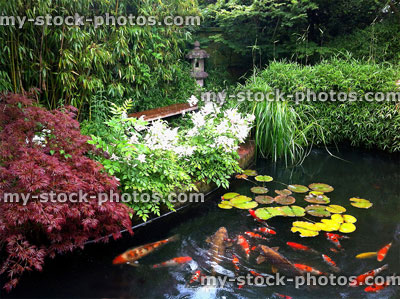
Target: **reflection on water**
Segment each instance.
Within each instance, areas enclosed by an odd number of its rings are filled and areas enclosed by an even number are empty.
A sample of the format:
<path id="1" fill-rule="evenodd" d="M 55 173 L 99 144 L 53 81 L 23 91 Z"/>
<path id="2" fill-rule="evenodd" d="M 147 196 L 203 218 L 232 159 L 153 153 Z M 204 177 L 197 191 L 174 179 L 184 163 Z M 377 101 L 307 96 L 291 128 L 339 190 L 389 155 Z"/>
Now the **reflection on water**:
<path id="1" fill-rule="evenodd" d="M 377 294 L 366 294 L 362 288 L 336 287 L 304 287 L 297 289 L 292 285 L 284 287 L 262 286 L 245 286 L 241 289 L 229 282 L 224 288 L 194 284 L 188 284 L 194 272 L 200 270 L 206 275 L 211 273 L 211 268 L 209 251 L 210 245 L 204 240 L 212 235 L 222 226 L 226 227 L 230 238 L 257 227 L 257 223 L 243 210 L 222 210 L 216 207 L 221 194 L 217 194 L 214 199 L 182 213 L 177 217 L 168 218 L 148 227 L 144 227 L 135 232 L 135 237 L 126 237 L 122 240 L 106 245 L 89 245 L 85 251 L 62 257 L 47 263 L 44 272 L 26 275 L 16 290 L 5 297 L 47 297 L 148 298 L 230 298 L 272 298 L 275 292 L 292 296 L 294 298 L 398 298 L 400 293 L 398 287 L 389 287 Z M 355 255 L 362 252 L 375 251 L 393 240 L 395 242 L 384 262 L 389 264 L 390 268 L 387 273 L 400 273 L 400 253 L 399 249 L 400 231 L 400 167 L 398 158 L 379 153 L 371 153 L 352 150 L 337 153 L 343 160 L 337 159 L 320 150 L 314 150 L 301 167 L 289 168 L 261 159 L 257 161 L 256 170 L 261 174 L 271 175 L 278 181 L 286 183 L 307 185 L 314 182 L 327 183 L 335 187 L 335 191 L 329 194 L 332 203 L 345 206 L 349 213 L 358 219 L 356 232 L 352 233 L 350 240 L 343 240 L 342 244 L 345 249 L 343 253 L 335 254 L 328 250 L 333 246 L 321 235 L 315 238 L 302 239 L 289 231 L 294 218 L 275 217 L 268 222 L 276 229 L 277 235 L 265 240 L 251 241 L 251 245 L 258 244 L 265 244 L 271 247 L 278 246 L 280 253 L 293 262 L 307 265 L 327 271 L 327 267 L 320 258 L 313 255 L 295 251 L 285 246 L 288 241 L 302 243 L 330 256 L 335 260 L 343 275 L 350 276 L 357 275 L 384 265 L 375 259 L 355 260 Z M 180 240 L 169 244 L 140 261 L 141 267 L 111 266 L 112 258 L 129 248 L 163 239 L 175 234 L 180 234 Z M 239 257 L 241 265 L 240 274 L 245 275 L 251 270 L 261 273 L 271 273 L 271 267 L 266 263 L 258 265 L 254 262 L 257 255 L 252 254 L 249 260 L 245 260 L 243 251 L 237 245 L 226 248 L 226 254 L 215 268 L 216 272 L 231 277 L 235 276 L 232 260 L 232 254 Z M 191 256 L 194 260 L 180 267 L 153 269 L 149 266 L 179 256 Z M 375 203 L 372 208 L 367 210 L 357 209 L 350 206 L 348 199 L 355 196 L 368 199 Z M 249 189 L 250 183 L 243 181 L 236 181 L 230 190 L 245 195 L 251 196 Z M 282 189 L 282 185 L 273 182 L 267 184 L 271 194 L 276 189 Z M 303 206 L 307 204 L 300 196 L 296 195 L 297 205 Z"/>

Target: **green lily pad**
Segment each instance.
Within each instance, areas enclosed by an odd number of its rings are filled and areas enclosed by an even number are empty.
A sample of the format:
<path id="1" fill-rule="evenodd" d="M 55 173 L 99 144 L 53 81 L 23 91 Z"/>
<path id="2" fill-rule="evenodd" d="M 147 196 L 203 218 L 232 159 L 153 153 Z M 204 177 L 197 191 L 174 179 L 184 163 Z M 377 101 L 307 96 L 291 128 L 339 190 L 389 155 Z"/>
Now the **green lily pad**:
<path id="1" fill-rule="evenodd" d="M 346 212 L 346 209 L 343 207 L 339 205 L 331 205 L 327 207 L 326 206 L 326 210 L 332 213 L 339 214 Z"/>
<path id="2" fill-rule="evenodd" d="M 284 190 L 275 190 L 275 193 L 279 194 L 277 195 L 287 196 L 292 195 L 292 191 L 291 191 L 287 189 L 282 189 Z"/>
<path id="3" fill-rule="evenodd" d="M 253 187 L 249 190 L 252 192 L 256 194 L 264 194 L 268 193 L 268 189 L 264 187 Z"/>
<path id="4" fill-rule="evenodd" d="M 310 203 L 319 204 L 326 204 L 330 203 L 330 199 L 325 195 L 324 194 L 320 195 L 316 195 L 310 192 L 311 193 L 307 195 L 304 200 Z"/>
<path id="5" fill-rule="evenodd" d="M 291 206 L 291 208 L 292 210 L 295 215 L 295 216 L 300 217 L 306 216 L 305 215 L 305 209 L 299 206 Z"/>
<path id="6" fill-rule="evenodd" d="M 236 197 L 235 197 L 230 200 L 230 203 L 233 205 L 247 202 L 252 201 L 252 198 L 245 196 L 241 195 Z"/>
<path id="7" fill-rule="evenodd" d="M 255 201 L 261 204 L 270 204 L 274 202 L 274 198 L 270 196 L 262 195 L 260 195 L 255 197 Z"/>
<path id="8" fill-rule="evenodd" d="M 269 211 L 267 208 L 257 208 L 259 209 L 255 210 L 255 215 L 259 218 L 265 220 L 267 220 L 273 217 L 274 217 Z"/>
<path id="9" fill-rule="evenodd" d="M 232 192 L 228 193 L 227 193 L 222 196 L 222 199 L 227 200 L 229 200 L 240 195 L 240 194 Z"/>
<path id="10" fill-rule="evenodd" d="M 255 177 L 255 180 L 261 182 L 269 182 L 273 181 L 273 178 L 271 176 L 259 175 Z"/>
<path id="11" fill-rule="evenodd" d="M 350 198 L 351 204 L 353 206 L 359 208 L 367 209 L 373 206 L 373 205 L 369 200 L 358 198 Z"/>
<path id="12" fill-rule="evenodd" d="M 325 206 L 317 205 L 310 205 L 305 208 L 305 209 L 307 213 L 313 216 L 318 217 L 327 217 L 331 216 L 331 213 L 328 211 L 327 211 Z"/>
<path id="13" fill-rule="evenodd" d="M 289 190 L 294 192 L 297 193 L 304 193 L 309 191 L 309 190 L 306 186 L 294 184 L 295 185 L 289 185 L 288 188 Z"/>
<path id="14" fill-rule="evenodd" d="M 244 209 L 249 210 L 247 209 L 252 209 L 258 206 L 258 203 L 254 201 L 250 201 L 252 202 L 248 202 L 236 204 L 233 206 L 239 209 Z"/>
<path id="15" fill-rule="evenodd" d="M 257 176 L 257 172 L 255 170 L 251 170 L 247 169 L 248 170 L 244 170 L 243 173 L 244 174 L 248 176 Z"/>
<path id="16" fill-rule="evenodd" d="M 292 209 L 290 208 L 292 207 L 287 206 L 283 206 L 281 207 L 276 207 L 276 209 L 279 209 L 284 215 L 285 216 L 290 217 L 294 217 L 296 216 Z"/>
<path id="17" fill-rule="evenodd" d="M 218 204 L 218 207 L 222 209 L 231 209 L 234 207 L 230 204 L 225 203 L 227 202 L 221 202 L 222 203 Z"/>
<path id="18" fill-rule="evenodd" d="M 314 183 L 309 185 L 309 188 L 314 191 L 324 192 L 325 193 L 331 192 L 335 189 L 331 186 L 323 183 Z"/>
<path id="19" fill-rule="evenodd" d="M 276 199 L 274 199 L 276 203 L 283 205 L 290 205 L 296 202 L 295 198 L 291 196 L 286 196 L 280 195 L 278 196 L 274 198 Z"/>

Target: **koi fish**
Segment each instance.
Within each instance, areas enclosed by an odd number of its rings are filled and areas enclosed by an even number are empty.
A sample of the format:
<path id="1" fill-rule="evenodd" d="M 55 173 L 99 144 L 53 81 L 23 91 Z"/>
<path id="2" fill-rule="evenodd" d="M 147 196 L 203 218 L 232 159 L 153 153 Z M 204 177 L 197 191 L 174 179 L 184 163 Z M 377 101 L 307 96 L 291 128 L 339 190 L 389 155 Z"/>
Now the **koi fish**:
<path id="1" fill-rule="evenodd" d="M 211 247 L 209 253 L 211 256 L 211 265 L 213 265 L 212 274 L 213 275 L 215 275 L 216 271 L 215 270 L 215 266 L 219 264 L 221 261 L 221 257 L 223 257 L 225 253 L 226 245 L 225 240 L 228 240 L 228 233 L 226 228 L 224 227 L 220 227 L 216 233 L 210 238 L 207 238 L 207 242 L 211 244 Z"/>
<path id="2" fill-rule="evenodd" d="M 269 247 L 265 245 L 259 245 L 258 248 L 260 249 L 261 255 L 258 259 L 257 257 L 257 263 L 261 263 L 262 261 L 267 260 L 270 264 L 278 269 L 283 272 L 289 275 L 299 276 L 303 275 L 302 271 L 295 267 L 295 265 L 288 260 L 274 249 Z"/>
<path id="3" fill-rule="evenodd" d="M 387 287 L 389 284 L 389 283 L 387 280 L 386 282 L 378 284 L 374 284 L 366 287 L 364 290 L 366 292 L 368 292 L 375 293 L 380 291 Z"/>
<path id="4" fill-rule="evenodd" d="M 261 239 L 266 240 L 266 238 L 259 234 L 252 232 L 244 232 L 244 234 L 250 237 L 257 239 Z"/>
<path id="5" fill-rule="evenodd" d="M 298 243 L 292 242 L 287 242 L 286 244 L 293 249 L 296 250 L 309 252 L 315 254 L 320 254 L 317 251 L 309 247 Z"/>
<path id="6" fill-rule="evenodd" d="M 388 252 L 392 245 L 392 242 L 388 244 L 381 249 L 377 252 L 377 261 L 381 262 L 382 261 L 384 260 Z"/>
<path id="7" fill-rule="evenodd" d="M 241 246 L 246 255 L 247 260 L 248 259 L 250 255 L 250 248 L 249 244 L 245 238 L 241 235 L 238 235 L 237 240 L 237 244 Z"/>
<path id="8" fill-rule="evenodd" d="M 276 235 L 276 232 L 272 229 L 265 227 L 260 227 L 253 230 L 254 231 L 259 232 L 267 235 L 269 234 L 273 235 Z"/>
<path id="9" fill-rule="evenodd" d="M 189 262 L 192 261 L 192 258 L 188 256 L 184 256 L 182 257 L 177 257 L 161 263 L 153 265 L 152 268 L 159 268 L 163 267 L 176 266 L 184 264 Z"/>
<path id="10" fill-rule="evenodd" d="M 254 276 L 266 277 L 270 276 L 269 274 L 259 273 L 253 270 L 248 271 Z"/>
<path id="11" fill-rule="evenodd" d="M 254 251 L 257 247 L 258 246 L 253 246 L 252 248 L 251 246 L 251 251 Z"/>
<path id="12" fill-rule="evenodd" d="M 233 255 L 232 256 L 232 262 L 234 266 L 235 270 L 239 271 L 240 270 L 239 265 L 239 260 L 237 256 Z"/>
<path id="13" fill-rule="evenodd" d="M 367 252 L 359 254 L 355 257 L 358 259 L 364 259 L 376 257 L 378 253 L 376 252 Z"/>
<path id="14" fill-rule="evenodd" d="M 309 273 L 313 275 L 319 275 L 317 276 L 324 275 L 324 273 L 314 268 L 307 265 L 301 264 L 294 264 L 295 267 L 300 270 L 300 271 Z"/>
<path id="15" fill-rule="evenodd" d="M 254 210 L 252 209 L 250 209 L 248 210 L 250 214 L 255 220 L 263 223 L 264 222 L 261 218 L 257 217 Z"/>
<path id="16" fill-rule="evenodd" d="M 277 293 L 274 293 L 273 295 L 279 298 L 288 299 L 292 299 L 293 297 Z"/>
<path id="17" fill-rule="evenodd" d="M 338 235 L 334 234 L 332 234 L 326 233 L 327 239 L 332 243 L 339 249 L 342 249 L 342 247 L 338 237 Z"/>
<path id="18" fill-rule="evenodd" d="M 337 266 L 335 262 L 328 256 L 324 254 L 322 254 L 322 257 L 325 263 L 329 265 L 331 269 L 335 272 L 339 272 L 340 270 Z"/>
<path id="19" fill-rule="evenodd" d="M 351 239 L 347 236 L 341 235 L 327 232 L 325 234 L 327 238 L 331 238 L 329 237 L 335 238 L 339 240 L 347 239 Z"/>
<path id="20" fill-rule="evenodd" d="M 360 275 L 356 278 L 350 282 L 349 286 L 353 287 L 363 285 L 368 277 L 373 277 L 377 275 L 388 268 L 388 264 L 385 264 L 385 265 L 377 269 L 369 271 L 365 273 Z"/>
<path id="21" fill-rule="evenodd" d="M 176 234 L 175 236 L 168 238 L 167 239 L 155 242 L 146 244 L 141 246 L 130 249 L 118 256 L 113 260 L 113 265 L 120 264 L 128 263 L 131 265 L 136 265 L 132 263 L 135 262 L 145 256 L 146 256 L 152 252 L 156 249 L 170 242 L 175 241 L 179 238 Z"/>
<path id="22" fill-rule="evenodd" d="M 330 251 L 335 253 L 339 253 L 340 251 L 334 248 L 330 248 Z"/>
<path id="23" fill-rule="evenodd" d="M 197 270 L 193 276 L 191 278 L 189 284 L 195 283 L 194 282 L 199 280 L 201 276 L 204 276 L 204 274 L 202 274 L 200 270 Z"/>

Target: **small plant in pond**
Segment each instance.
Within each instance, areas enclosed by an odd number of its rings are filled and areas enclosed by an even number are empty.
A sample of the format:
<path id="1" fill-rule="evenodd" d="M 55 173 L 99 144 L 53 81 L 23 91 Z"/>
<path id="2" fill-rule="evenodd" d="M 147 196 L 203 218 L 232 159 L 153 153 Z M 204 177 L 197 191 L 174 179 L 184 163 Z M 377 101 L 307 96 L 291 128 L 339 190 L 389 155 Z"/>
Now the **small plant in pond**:
<path id="1" fill-rule="evenodd" d="M 86 142 L 90 139 L 80 133 L 79 123 L 74 119 L 76 109 L 66 107 L 62 110 L 47 111 L 37 106 L 31 99 L 20 95 L 8 94 L 0 97 L 0 186 L 0 274 L 9 277 L 4 287 L 8 291 L 15 287 L 21 275 L 26 271 L 41 270 L 46 257 L 53 257 L 57 254 L 71 251 L 77 248 L 83 248 L 85 241 L 91 239 L 107 241 L 110 234 L 115 238 L 119 237 L 121 228 L 131 230 L 131 223 L 129 215 L 132 211 L 123 204 L 108 202 L 99 205 L 96 198 L 100 192 L 108 193 L 112 191 L 117 192 L 118 181 L 108 175 L 100 164 L 88 158 L 86 154 L 95 149 Z M 85 202 L 55 202 L 42 200 L 32 197 L 51 193 L 68 195 L 81 192 L 88 195 Z M 5 193 L 31 195 L 26 205 L 21 202 L 15 203 L 5 203 Z"/>

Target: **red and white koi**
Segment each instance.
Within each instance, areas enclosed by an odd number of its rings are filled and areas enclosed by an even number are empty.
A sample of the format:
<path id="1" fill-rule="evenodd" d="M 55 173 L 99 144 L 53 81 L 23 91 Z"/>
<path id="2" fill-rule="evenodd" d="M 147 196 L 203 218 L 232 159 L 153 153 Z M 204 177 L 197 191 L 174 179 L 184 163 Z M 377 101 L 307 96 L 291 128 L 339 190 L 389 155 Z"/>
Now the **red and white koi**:
<path id="1" fill-rule="evenodd" d="M 382 290 L 388 286 L 390 282 L 386 281 L 384 283 L 376 284 L 371 285 L 366 287 L 364 290 L 366 292 L 372 293 L 376 293 Z"/>
<path id="2" fill-rule="evenodd" d="M 326 236 L 329 241 L 335 245 L 338 249 L 342 249 L 342 248 L 341 244 L 339 240 L 340 240 L 340 236 L 336 234 L 328 233 L 326 233 Z"/>
<path id="3" fill-rule="evenodd" d="M 244 234 L 252 238 L 266 240 L 266 238 L 259 234 L 252 232 L 247 231 L 245 232 L 244 233 Z"/>
<path id="4" fill-rule="evenodd" d="M 246 255 L 247 260 L 248 259 L 250 255 L 250 246 L 248 242 L 242 235 L 238 235 L 237 238 L 237 244 L 241 246 Z"/>
<path id="5" fill-rule="evenodd" d="M 184 256 L 182 257 L 177 257 L 161 263 L 153 265 L 152 268 L 159 268 L 163 267 L 176 266 L 184 264 L 189 262 L 192 261 L 192 258 L 188 256 Z"/>
<path id="6" fill-rule="evenodd" d="M 324 275 L 324 273 L 314 268 L 307 265 L 301 264 L 294 264 L 295 267 L 303 272 L 305 272 L 309 273 L 313 275 Z"/>
<path id="7" fill-rule="evenodd" d="M 200 270 L 197 270 L 192 276 L 190 280 L 189 284 L 191 284 L 197 281 L 199 281 L 199 280 L 201 276 L 205 276 L 206 275 L 202 274 Z"/>
<path id="8" fill-rule="evenodd" d="M 277 293 L 274 293 L 273 295 L 279 298 L 286 299 L 291 299 L 294 298 L 290 296 Z"/>
<path id="9" fill-rule="evenodd" d="M 260 228 L 256 228 L 252 230 L 254 231 L 265 234 L 266 235 L 276 235 L 276 231 L 273 230 L 273 229 L 266 227 L 258 227 Z"/>
<path id="10" fill-rule="evenodd" d="M 382 261 L 384 260 L 388 252 L 392 245 L 392 242 L 388 244 L 381 249 L 377 252 L 377 261 L 381 262 Z"/>
<path id="11" fill-rule="evenodd" d="M 287 242 L 286 244 L 290 247 L 295 250 L 309 252 L 315 254 L 320 254 L 317 251 L 309 247 L 298 243 L 292 242 Z"/>
<path id="12" fill-rule="evenodd" d="M 331 269 L 335 272 L 339 272 L 340 270 L 337 266 L 337 264 L 328 256 L 324 254 L 322 254 L 322 257 L 325 263 L 330 266 Z"/>
<path id="13" fill-rule="evenodd" d="M 388 264 L 385 264 L 385 265 L 377 269 L 369 271 L 365 273 L 360 275 L 350 282 L 349 286 L 353 287 L 358 286 L 364 285 L 366 281 L 367 278 L 376 276 L 377 275 L 388 268 Z"/>

